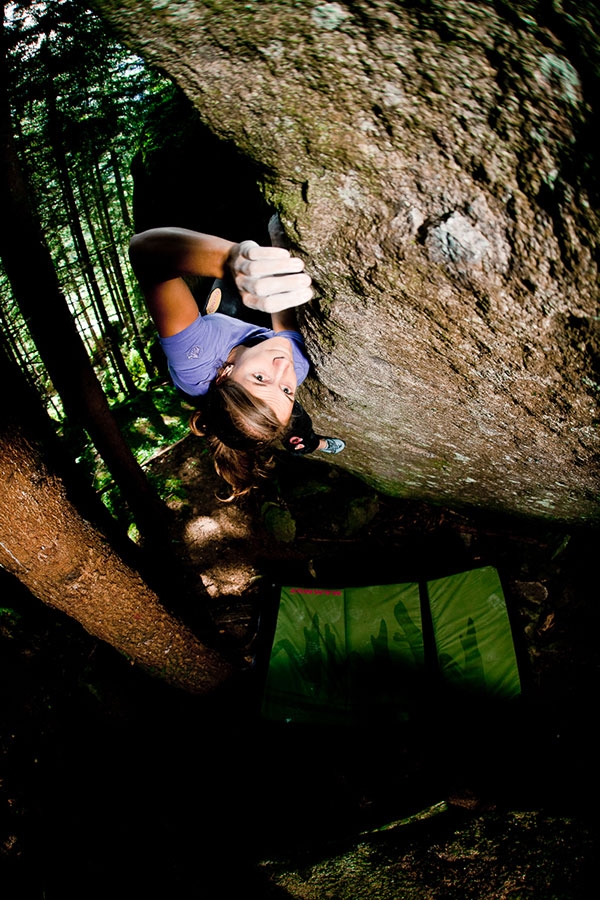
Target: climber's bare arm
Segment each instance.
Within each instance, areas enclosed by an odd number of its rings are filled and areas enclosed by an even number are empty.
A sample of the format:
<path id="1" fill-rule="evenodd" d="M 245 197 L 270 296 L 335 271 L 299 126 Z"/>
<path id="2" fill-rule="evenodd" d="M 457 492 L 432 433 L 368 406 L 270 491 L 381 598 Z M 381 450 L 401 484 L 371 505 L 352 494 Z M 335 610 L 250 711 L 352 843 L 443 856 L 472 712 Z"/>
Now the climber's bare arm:
<path id="1" fill-rule="evenodd" d="M 175 227 L 162 227 L 145 231 L 133 236 L 128 247 L 132 266 L 141 286 L 151 315 L 161 337 L 168 337 L 181 331 L 198 317 L 199 312 L 195 299 L 181 276 L 188 275 L 221 277 L 224 273 L 227 260 L 234 244 L 217 237 Z"/>
<path id="2" fill-rule="evenodd" d="M 150 311 L 160 335 L 164 337 L 178 333 L 194 321 L 198 315 L 197 305 L 182 276 L 191 275 L 222 277 L 229 266 L 246 306 L 272 314 L 307 301 L 312 297 L 311 278 L 303 272 L 304 264 L 300 259 L 294 258 L 284 248 L 260 247 L 250 240 L 238 244 L 213 236 L 175 227 L 149 229 L 131 238 L 129 251 L 132 266 L 142 288 Z"/>
<path id="3" fill-rule="evenodd" d="M 298 325 L 295 307 L 287 308 L 276 313 L 271 313 L 272 328 L 275 332 L 292 330 L 293 331 L 298 331 Z"/>

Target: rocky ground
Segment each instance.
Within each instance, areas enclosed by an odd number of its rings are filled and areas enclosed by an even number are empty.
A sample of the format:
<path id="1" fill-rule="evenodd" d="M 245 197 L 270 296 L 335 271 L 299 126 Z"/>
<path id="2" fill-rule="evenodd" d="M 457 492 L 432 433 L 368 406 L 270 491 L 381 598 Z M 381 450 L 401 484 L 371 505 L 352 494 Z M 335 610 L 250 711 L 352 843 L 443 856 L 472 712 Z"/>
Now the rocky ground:
<path id="1" fill-rule="evenodd" d="M 153 462 L 153 472 L 180 485 L 168 501 L 181 526 L 182 548 L 202 582 L 222 650 L 239 663 L 240 679 L 209 701 L 183 696 L 135 670 L 108 648 L 7 583 L 2 635 L 3 717 L 1 796 L 5 814 L 0 858 L 7 898 L 183 897 L 348 898 L 580 898 L 589 896 L 587 885 L 598 848 L 598 741 L 595 724 L 599 680 L 597 558 L 598 531 L 540 522 L 507 520 L 497 515 L 437 508 L 380 496 L 324 458 L 279 461 L 273 482 L 255 498 L 238 505 L 221 503 L 209 460 L 189 438 Z M 343 586 L 430 578 L 481 565 L 494 565 L 501 574 L 522 670 L 523 698 L 511 710 L 430 708 L 411 726 L 339 732 L 334 729 L 289 729 L 260 721 L 261 664 L 268 649 L 267 623 L 275 584 Z"/>

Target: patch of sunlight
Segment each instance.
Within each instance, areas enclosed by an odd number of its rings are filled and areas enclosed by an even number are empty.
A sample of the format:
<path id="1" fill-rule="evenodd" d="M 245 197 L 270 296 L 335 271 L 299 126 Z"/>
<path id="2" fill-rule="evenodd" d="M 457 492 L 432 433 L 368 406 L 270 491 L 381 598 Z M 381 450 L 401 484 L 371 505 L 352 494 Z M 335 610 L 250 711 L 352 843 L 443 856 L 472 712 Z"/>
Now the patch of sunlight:
<path id="1" fill-rule="evenodd" d="M 186 528 L 186 537 L 191 540 L 201 543 L 206 540 L 210 539 L 221 532 L 221 526 L 214 518 L 207 516 L 199 516 L 189 523 Z"/>
<path id="2" fill-rule="evenodd" d="M 152 440 L 158 440 L 159 436 L 149 419 L 145 417 L 139 417 L 133 421 L 131 427 L 137 432 Z"/>
<path id="3" fill-rule="evenodd" d="M 135 523 L 130 523 L 127 533 L 129 538 L 135 543 L 139 543 L 141 536 L 139 529 Z"/>
<path id="4" fill-rule="evenodd" d="M 169 476 L 160 483 L 159 490 L 160 494 L 167 500 L 172 500 L 184 502 L 187 500 L 187 492 L 181 479 L 175 476 Z"/>
<path id="5" fill-rule="evenodd" d="M 192 542 L 205 543 L 212 541 L 223 540 L 223 538 L 238 538 L 242 539 L 247 538 L 250 530 L 247 522 L 244 517 L 236 515 L 237 510 L 229 508 L 210 516 L 196 516 L 192 521 L 188 523 L 185 530 L 187 539 Z"/>
<path id="6" fill-rule="evenodd" d="M 256 571 L 252 565 L 236 559 L 235 563 L 220 563 L 204 571 L 201 576 L 202 581 L 210 596 L 226 595 L 233 596 L 241 596 L 256 575 Z"/>

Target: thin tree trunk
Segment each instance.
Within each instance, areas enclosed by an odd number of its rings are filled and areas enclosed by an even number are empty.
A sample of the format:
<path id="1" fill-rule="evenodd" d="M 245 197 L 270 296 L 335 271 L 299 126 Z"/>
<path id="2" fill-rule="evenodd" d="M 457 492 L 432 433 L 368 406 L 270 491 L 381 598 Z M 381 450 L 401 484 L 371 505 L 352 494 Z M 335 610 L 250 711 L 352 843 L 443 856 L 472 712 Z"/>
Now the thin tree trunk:
<path id="1" fill-rule="evenodd" d="M 117 293 L 123 307 L 123 317 L 128 327 L 133 331 L 136 348 L 150 378 L 156 373 L 146 355 L 127 287 L 117 248 L 117 243 L 112 225 L 109 206 L 102 179 L 102 175 L 98 161 L 94 159 L 94 164 L 97 204 L 100 217 L 106 236 L 106 240 L 110 262 L 118 286 Z"/>
<path id="2" fill-rule="evenodd" d="M 129 230 L 133 228 L 127 202 L 123 182 L 121 176 L 121 172 L 118 158 L 112 145 L 109 150 L 112 170 L 118 198 L 121 210 L 123 221 Z"/>
<path id="3" fill-rule="evenodd" d="M 0 340 L 2 340 L 7 356 L 22 370 L 29 384 L 34 385 L 30 367 L 27 363 L 27 359 L 24 353 L 22 344 L 14 333 L 13 325 L 10 321 L 4 306 L 0 303 L 0 329 L 1 333 Z"/>
<path id="4" fill-rule="evenodd" d="M 95 276 L 92 260 L 84 236 L 74 195 L 57 119 L 56 100 L 50 83 L 46 91 L 46 100 L 48 113 L 49 135 L 49 141 L 52 148 L 69 216 L 69 221 L 75 244 L 80 257 L 82 269 L 86 274 L 96 305 L 101 314 L 105 330 L 105 336 L 110 345 L 111 354 L 115 361 L 116 367 L 120 377 L 125 384 L 132 381 L 118 343 L 114 340 L 113 329 L 105 312 L 101 292 Z M 127 390 L 135 391 L 135 385 Z"/>
<path id="5" fill-rule="evenodd" d="M 0 304 L 0 341 L 4 347 L 6 353 L 19 369 L 32 389 L 40 391 L 40 377 L 37 370 L 40 365 L 36 347 L 36 354 L 33 360 L 28 346 L 23 338 L 23 332 L 27 331 L 26 324 L 21 321 L 10 320 L 10 307 Z M 44 392 L 47 400 L 53 408 L 56 414 L 60 417 L 60 408 L 53 394 Z M 28 334 L 30 345 L 32 340 Z"/>
<path id="6" fill-rule="evenodd" d="M 78 331 L 86 346 L 90 358 L 95 350 L 98 342 L 101 338 L 102 333 L 97 324 L 97 317 L 91 318 L 89 308 L 81 294 L 79 286 L 72 275 L 67 253 L 61 238 L 60 229 L 53 234 L 55 267 L 57 271 L 59 283 L 65 287 L 69 294 L 75 294 L 77 299 L 75 303 L 70 304 L 71 313 L 77 322 Z M 85 329 L 78 326 L 81 318 L 85 323 Z M 59 267 L 55 265 L 58 261 Z M 95 309 L 92 302 L 92 309 Z M 62 276 L 63 270 L 65 274 Z"/>
<path id="7" fill-rule="evenodd" d="M 99 291 L 96 300 L 96 306 L 101 312 L 104 329 L 103 336 L 106 347 L 106 356 L 111 362 L 113 371 L 121 392 L 129 396 L 135 395 L 138 389 L 125 362 L 116 336 L 119 330 L 109 318 L 104 301 Z M 79 184 L 79 194 L 85 220 L 93 245 L 96 256 L 97 265 L 101 270 L 104 281 L 109 293 L 112 305 L 118 317 L 119 326 L 124 327 L 123 315 L 116 296 L 116 287 L 106 266 L 102 249 L 97 237 L 96 228 L 92 219 L 84 187 Z"/>
<path id="8" fill-rule="evenodd" d="M 105 261 L 105 246 L 108 240 L 102 216 L 100 216 L 100 230 L 102 234 L 101 239 L 98 234 L 98 229 L 94 221 L 88 198 L 88 194 L 97 195 L 97 185 L 93 177 L 89 178 L 88 185 L 84 184 L 76 171 L 74 176 L 78 191 L 80 203 L 96 256 L 97 264 L 100 269 L 120 326 L 125 327 L 125 318 L 123 309 L 118 297 L 115 281 Z M 99 203 L 98 196 L 94 196 L 94 204 L 97 210 Z"/>

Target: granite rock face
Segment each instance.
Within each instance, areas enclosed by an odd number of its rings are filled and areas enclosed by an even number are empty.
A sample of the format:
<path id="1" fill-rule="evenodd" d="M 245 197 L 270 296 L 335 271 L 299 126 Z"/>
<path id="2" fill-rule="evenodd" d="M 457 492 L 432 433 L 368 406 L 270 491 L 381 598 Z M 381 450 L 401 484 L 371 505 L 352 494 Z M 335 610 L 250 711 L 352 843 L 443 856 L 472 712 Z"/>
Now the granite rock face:
<path id="1" fill-rule="evenodd" d="M 580 3 L 351 0 L 340 2 L 238 0 L 94 0 L 93 5 L 131 48 L 172 77 L 191 100 L 203 123 L 260 167 L 264 198 L 279 212 L 292 245 L 305 258 L 319 293 L 300 313 L 301 324 L 316 371 L 303 396 L 321 432 L 345 437 L 347 450 L 333 460 L 384 492 L 456 506 L 463 505 L 583 523 L 599 520 L 598 414 L 599 362 L 597 151 L 591 129 L 598 90 L 600 17 L 593 0 Z"/>

